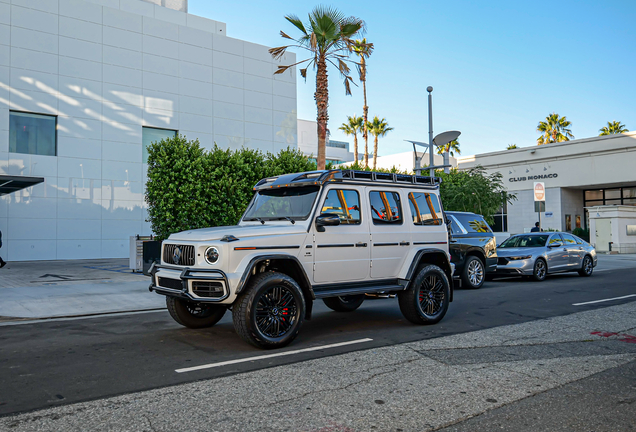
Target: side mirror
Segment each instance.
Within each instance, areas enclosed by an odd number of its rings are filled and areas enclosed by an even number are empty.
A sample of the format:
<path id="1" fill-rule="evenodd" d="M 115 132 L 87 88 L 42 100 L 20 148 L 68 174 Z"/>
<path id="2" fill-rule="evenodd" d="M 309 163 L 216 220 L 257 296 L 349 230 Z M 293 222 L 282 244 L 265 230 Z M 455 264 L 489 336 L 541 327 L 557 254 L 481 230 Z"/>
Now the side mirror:
<path id="1" fill-rule="evenodd" d="M 323 213 L 316 217 L 315 222 L 318 232 L 325 232 L 325 226 L 336 226 L 340 225 L 340 219 L 338 215 L 330 213 Z"/>
<path id="2" fill-rule="evenodd" d="M 556 248 L 561 247 L 564 245 L 560 242 L 554 242 L 556 243 L 552 243 L 548 245 L 548 248 Z"/>

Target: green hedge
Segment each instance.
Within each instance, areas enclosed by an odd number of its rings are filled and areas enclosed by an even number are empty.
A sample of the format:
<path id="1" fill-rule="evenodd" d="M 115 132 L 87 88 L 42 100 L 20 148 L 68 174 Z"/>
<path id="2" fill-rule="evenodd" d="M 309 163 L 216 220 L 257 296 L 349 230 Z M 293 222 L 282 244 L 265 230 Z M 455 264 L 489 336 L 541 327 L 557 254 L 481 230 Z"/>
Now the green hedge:
<path id="1" fill-rule="evenodd" d="M 198 140 L 188 141 L 183 135 L 168 139 L 149 145 L 148 170 L 145 199 L 148 205 L 148 218 L 153 232 L 159 240 L 165 239 L 172 233 L 198 228 L 231 225 L 237 224 L 241 216 L 252 197 L 254 185 L 263 178 L 282 174 L 315 170 L 317 165 L 311 162 L 298 150 L 288 148 L 275 155 L 245 148 L 235 151 L 221 149 L 216 146 L 208 151 L 201 148 Z"/>

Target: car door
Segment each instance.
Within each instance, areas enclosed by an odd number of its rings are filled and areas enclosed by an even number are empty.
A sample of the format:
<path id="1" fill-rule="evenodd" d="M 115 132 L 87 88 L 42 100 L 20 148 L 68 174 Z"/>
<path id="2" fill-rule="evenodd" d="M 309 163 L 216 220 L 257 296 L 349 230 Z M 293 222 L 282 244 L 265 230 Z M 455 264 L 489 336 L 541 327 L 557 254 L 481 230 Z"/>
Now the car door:
<path id="1" fill-rule="evenodd" d="M 553 234 L 548 240 L 546 244 L 548 263 L 548 268 L 549 272 L 556 272 L 566 270 L 569 266 L 569 253 L 567 249 L 563 244 L 563 240 L 559 234 Z M 558 246 L 553 246 L 558 244 Z"/>
<path id="2" fill-rule="evenodd" d="M 583 259 L 585 255 L 582 245 L 578 244 L 575 238 L 571 234 L 562 233 L 561 235 L 564 240 L 564 246 L 567 248 L 569 256 L 569 267 L 574 268 L 581 267 Z"/>
<path id="3" fill-rule="evenodd" d="M 400 268 L 410 250 L 410 226 L 404 222 L 403 201 L 408 198 L 402 196 L 398 190 L 375 188 L 366 188 L 369 201 L 369 211 L 371 222 L 369 226 L 371 235 L 371 267 L 370 274 L 372 279 L 389 279 L 396 278 Z"/>
<path id="4" fill-rule="evenodd" d="M 314 223 L 314 267 L 313 278 L 316 283 L 331 283 L 351 281 L 363 281 L 369 277 L 370 257 L 370 239 L 368 218 L 363 211 L 363 198 L 361 192 L 354 187 L 338 188 L 334 187 L 328 190 L 320 204 L 319 214 L 329 213 L 338 215 L 341 224 L 337 226 L 325 226 L 322 230 L 318 230 Z"/>

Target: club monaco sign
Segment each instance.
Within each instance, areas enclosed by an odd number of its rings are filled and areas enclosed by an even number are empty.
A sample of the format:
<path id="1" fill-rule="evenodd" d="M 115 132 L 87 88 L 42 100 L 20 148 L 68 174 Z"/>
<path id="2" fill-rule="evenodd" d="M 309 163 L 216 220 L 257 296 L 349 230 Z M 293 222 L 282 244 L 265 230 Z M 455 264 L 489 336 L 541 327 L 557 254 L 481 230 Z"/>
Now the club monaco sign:
<path id="1" fill-rule="evenodd" d="M 520 177 L 515 177 L 509 178 L 509 182 L 517 182 L 530 181 L 548 179 L 557 178 L 559 174 L 555 173 L 550 173 L 552 174 L 532 175 Z"/>

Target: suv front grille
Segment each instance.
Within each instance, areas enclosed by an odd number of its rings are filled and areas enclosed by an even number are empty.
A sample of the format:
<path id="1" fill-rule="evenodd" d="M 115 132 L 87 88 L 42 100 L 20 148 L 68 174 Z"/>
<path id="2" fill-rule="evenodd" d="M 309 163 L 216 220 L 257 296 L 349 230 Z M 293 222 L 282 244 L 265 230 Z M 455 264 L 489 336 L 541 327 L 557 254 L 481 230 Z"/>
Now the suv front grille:
<path id="1" fill-rule="evenodd" d="M 194 246 L 190 245 L 185 245 L 166 244 L 164 247 L 164 252 L 163 256 L 166 263 L 171 264 L 185 266 L 193 266 L 195 263 L 195 251 Z M 175 252 L 179 247 L 180 254 L 180 258 L 178 262 L 175 262 Z"/>
<path id="2" fill-rule="evenodd" d="M 183 288 L 182 281 L 180 280 L 159 277 L 158 280 L 158 285 L 161 287 L 169 288 L 178 290 L 182 290 Z"/>
<path id="3" fill-rule="evenodd" d="M 192 290 L 194 294 L 200 297 L 222 297 L 224 293 L 223 284 L 219 282 L 211 281 L 192 281 Z"/>

